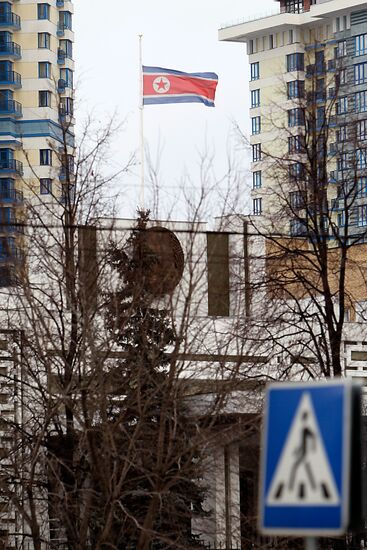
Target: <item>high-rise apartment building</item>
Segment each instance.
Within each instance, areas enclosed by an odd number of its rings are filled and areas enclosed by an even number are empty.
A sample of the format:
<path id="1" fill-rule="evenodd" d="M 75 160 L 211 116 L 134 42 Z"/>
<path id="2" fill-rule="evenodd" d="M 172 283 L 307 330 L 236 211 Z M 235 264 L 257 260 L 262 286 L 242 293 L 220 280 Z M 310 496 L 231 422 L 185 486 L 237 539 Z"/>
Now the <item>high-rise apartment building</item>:
<path id="1" fill-rule="evenodd" d="M 32 0 L 10 0 L 0 2 L 0 286 L 6 286 L 12 283 L 12 266 L 20 260 L 22 245 L 22 222 L 24 215 L 24 199 L 35 205 L 43 202 L 62 200 L 65 163 L 71 161 L 68 156 L 72 155 L 73 139 L 73 75 L 74 71 L 72 18 L 73 6 L 71 0 L 49 0 L 43 3 Z"/>
<path id="2" fill-rule="evenodd" d="M 250 66 L 249 73 L 252 164 L 252 216 L 259 216 L 259 223 L 278 211 L 280 202 L 287 203 L 289 215 L 280 216 L 276 224 L 297 237 L 306 233 L 301 214 L 307 192 L 308 167 L 314 160 L 318 185 L 325 187 L 325 204 L 328 210 L 328 221 L 332 220 L 340 233 L 344 231 L 348 218 L 349 234 L 361 234 L 367 228 L 367 2 L 361 0 L 277 0 L 279 13 L 222 28 L 219 32 L 219 40 L 246 43 Z M 310 152 L 310 139 L 314 139 L 315 155 L 305 155 L 305 140 Z M 301 180 L 306 180 L 302 189 Z M 291 219 L 296 210 L 297 216 Z"/>

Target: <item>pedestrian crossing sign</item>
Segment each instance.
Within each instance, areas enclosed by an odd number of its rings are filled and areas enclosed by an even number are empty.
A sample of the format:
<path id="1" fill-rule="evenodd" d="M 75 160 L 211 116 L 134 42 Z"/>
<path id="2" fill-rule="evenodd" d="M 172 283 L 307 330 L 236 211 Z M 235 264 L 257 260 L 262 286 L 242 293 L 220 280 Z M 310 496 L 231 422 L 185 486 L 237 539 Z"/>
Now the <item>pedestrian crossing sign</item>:
<path id="1" fill-rule="evenodd" d="M 281 383 L 268 385 L 266 394 L 261 467 L 259 528 L 264 534 L 309 536 L 340 535 L 347 530 L 349 522 L 351 477 L 350 473 L 352 438 L 352 417 L 353 385 L 350 380 L 336 382 L 296 383 Z"/>

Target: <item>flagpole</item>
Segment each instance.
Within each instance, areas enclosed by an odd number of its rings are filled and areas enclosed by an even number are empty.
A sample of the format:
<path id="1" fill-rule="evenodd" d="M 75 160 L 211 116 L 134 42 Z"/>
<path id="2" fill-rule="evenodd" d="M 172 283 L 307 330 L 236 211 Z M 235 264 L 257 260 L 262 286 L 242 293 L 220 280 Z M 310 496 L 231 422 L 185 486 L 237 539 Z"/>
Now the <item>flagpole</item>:
<path id="1" fill-rule="evenodd" d="M 144 159 L 144 121 L 143 114 L 144 110 L 143 95 L 143 74 L 142 51 L 142 41 L 143 35 L 139 33 L 139 63 L 140 79 L 139 86 L 140 90 L 139 93 L 140 97 L 139 101 L 140 119 L 140 180 L 140 192 L 139 201 L 140 203 L 139 208 L 144 209 L 145 198 L 144 195 L 145 166 Z"/>

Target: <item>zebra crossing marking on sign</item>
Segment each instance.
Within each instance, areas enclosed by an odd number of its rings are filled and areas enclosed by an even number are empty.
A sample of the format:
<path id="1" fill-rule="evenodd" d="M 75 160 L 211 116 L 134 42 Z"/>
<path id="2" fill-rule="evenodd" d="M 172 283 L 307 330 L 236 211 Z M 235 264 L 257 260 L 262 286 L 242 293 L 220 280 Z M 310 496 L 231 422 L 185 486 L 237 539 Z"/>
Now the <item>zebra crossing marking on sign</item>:
<path id="1" fill-rule="evenodd" d="M 340 503 L 340 498 L 325 449 L 314 411 L 310 394 L 306 392 L 302 397 L 281 454 L 267 497 L 267 504 L 274 505 L 328 505 Z"/>

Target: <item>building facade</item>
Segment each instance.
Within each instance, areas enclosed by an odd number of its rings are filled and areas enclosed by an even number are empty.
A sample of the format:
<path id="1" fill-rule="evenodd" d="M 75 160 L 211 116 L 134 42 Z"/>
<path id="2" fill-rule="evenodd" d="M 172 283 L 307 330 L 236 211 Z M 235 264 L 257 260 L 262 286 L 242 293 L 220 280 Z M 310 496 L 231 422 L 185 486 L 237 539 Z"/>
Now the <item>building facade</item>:
<path id="1" fill-rule="evenodd" d="M 277 227 L 294 236 L 306 235 L 307 215 L 303 207 L 313 201 L 310 180 L 320 189 L 320 182 L 326 191 L 322 207 L 328 224 L 333 223 L 337 231 L 343 233 L 347 224 L 350 235 L 360 235 L 365 232 L 367 221 L 366 150 L 367 74 L 367 3 L 359 0 L 280 0 L 278 14 L 222 28 L 219 32 L 220 40 L 246 43 L 250 66 L 249 74 L 252 164 L 252 215 L 263 219 L 278 214 Z M 286 215 L 279 210 L 280 202 L 285 207 Z"/>
<path id="2" fill-rule="evenodd" d="M 33 0 L 0 1 L 0 286 L 8 286 L 14 283 L 13 268 L 22 261 L 22 236 L 25 217 L 24 205 L 28 202 L 34 206 L 45 201 L 62 199 L 66 163 L 71 163 L 73 151 L 73 46 L 74 36 L 72 28 L 73 6 L 71 0 L 50 0 L 46 3 Z"/>

